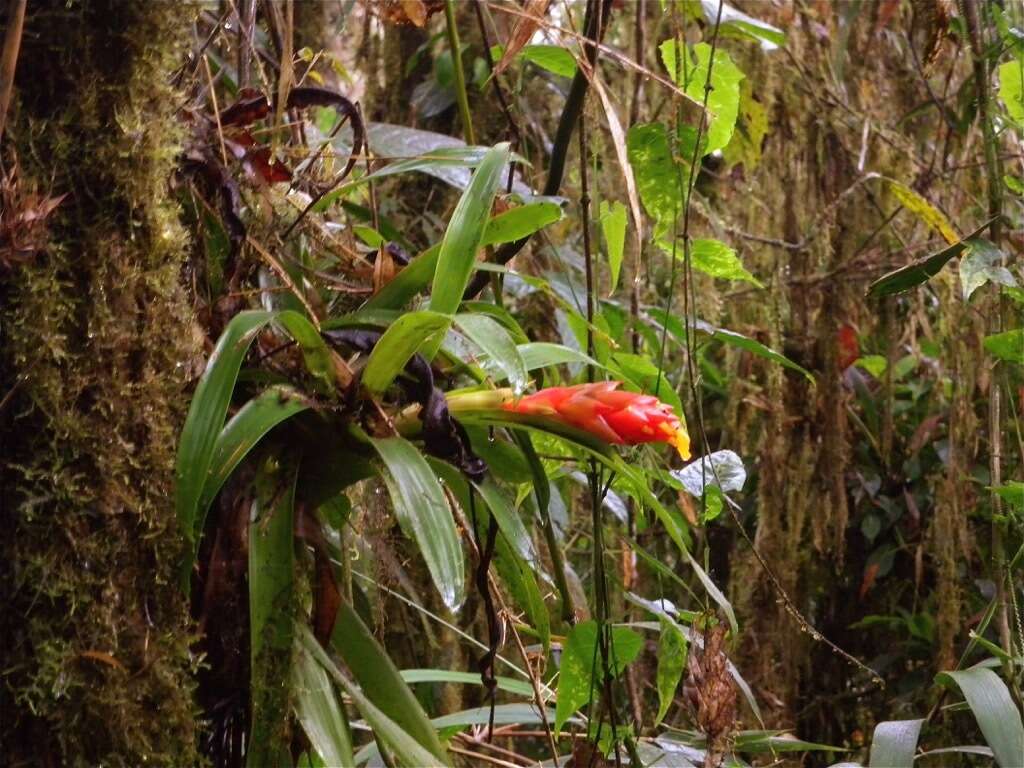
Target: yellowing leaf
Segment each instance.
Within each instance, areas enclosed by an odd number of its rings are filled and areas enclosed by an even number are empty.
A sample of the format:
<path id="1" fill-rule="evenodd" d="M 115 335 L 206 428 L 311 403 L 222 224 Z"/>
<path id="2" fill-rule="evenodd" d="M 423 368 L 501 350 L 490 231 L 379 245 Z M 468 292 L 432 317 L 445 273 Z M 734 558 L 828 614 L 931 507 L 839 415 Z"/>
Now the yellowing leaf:
<path id="1" fill-rule="evenodd" d="M 904 184 L 891 179 L 886 179 L 893 196 L 908 210 L 917 216 L 924 223 L 943 236 L 950 245 L 960 242 L 960 236 L 945 215 L 919 194 Z"/>

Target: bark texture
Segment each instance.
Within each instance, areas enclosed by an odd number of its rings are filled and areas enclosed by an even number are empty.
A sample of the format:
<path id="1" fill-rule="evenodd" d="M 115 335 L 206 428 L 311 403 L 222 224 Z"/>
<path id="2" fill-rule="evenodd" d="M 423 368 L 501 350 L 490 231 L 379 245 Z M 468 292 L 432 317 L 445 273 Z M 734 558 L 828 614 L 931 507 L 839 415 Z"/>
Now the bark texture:
<path id="1" fill-rule="evenodd" d="M 189 299 L 179 283 L 187 244 L 171 182 L 180 146 L 180 95 L 171 84 L 190 37 L 191 7 L 176 2 L 53 1 L 30 4 L 17 79 L 16 102 L 5 139 L 3 162 L 8 172 L 17 162 L 21 188 L 66 197 L 51 219 L 45 245 L 28 261 L 0 273 L 1 391 L 10 394 L 2 409 L 2 526 L 0 598 L 14 625 L 2 645 L 0 752 L 8 765 L 192 765 L 197 763 L 191 624 L 174 576 L 180 548 L 172 501 L 174 453 L 186 403 L 185 375 L 196 352 Z"/>

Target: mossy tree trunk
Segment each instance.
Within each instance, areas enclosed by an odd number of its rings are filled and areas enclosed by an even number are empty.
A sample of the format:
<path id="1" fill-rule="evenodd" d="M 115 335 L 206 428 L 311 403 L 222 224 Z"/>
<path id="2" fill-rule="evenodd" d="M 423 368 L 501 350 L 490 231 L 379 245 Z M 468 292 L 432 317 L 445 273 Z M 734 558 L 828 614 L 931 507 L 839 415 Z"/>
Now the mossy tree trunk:
<path id="1" fill-rule="evenodd" d="M 46 241 L 30 260 L 0 272 L 0 391 L 7 396 L 2 407 L 2 527 L 0 599 L 13 624 L 2 645 L 0 752 L 8 765 L 195 765 L 198 761 L 188 607 L 173 578 L 181 547 L 173 511 L 173 466 L 176 441 L 187 400 L 186 376 L 196 352 L 188 298 L 180 283 L 187 243 L 171 184 L 181 140 L 179 112 L 183 97 L 171 86 L 174 70 L 185 61 L 192 8 L 182 3 L 145 0 L 50 0 L 30 3 L 2 160 L 7 172 L 18 163 L 20 190 L 67 196 L 49 220 Z"/>

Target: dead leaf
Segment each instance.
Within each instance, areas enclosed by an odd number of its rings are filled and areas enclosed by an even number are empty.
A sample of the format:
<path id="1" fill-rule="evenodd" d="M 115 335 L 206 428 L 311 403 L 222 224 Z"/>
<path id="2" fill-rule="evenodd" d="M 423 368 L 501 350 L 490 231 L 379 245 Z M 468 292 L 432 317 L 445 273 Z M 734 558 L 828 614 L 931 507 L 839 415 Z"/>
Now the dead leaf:
<path id="1" fill-rule="evenodd" d="M 502 57 L 494 69 L 494 75 L 501 74 L 511 63 L 526 44 L 531 40 L 538 28 L 544 23 L 545 17 L 550 0 L 528 0 L 521 13 L 518 17 L 515 25 L 506 43 Z"/>

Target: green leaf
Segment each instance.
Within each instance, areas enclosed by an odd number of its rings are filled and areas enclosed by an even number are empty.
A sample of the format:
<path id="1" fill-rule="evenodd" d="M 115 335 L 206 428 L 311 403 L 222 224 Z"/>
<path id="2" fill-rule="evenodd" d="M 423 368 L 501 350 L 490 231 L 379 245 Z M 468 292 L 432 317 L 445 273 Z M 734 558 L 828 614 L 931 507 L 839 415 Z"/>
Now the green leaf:
<path id="1" fill-rule="evenodd" d="M 198 526 L 198 509 L 217 441 L 223 427 L 231 397 L 242 361 L 256 336 L 274 316 L 271 312 L 251 311 L 239 313 L 228 323 L 208 361 L 193 398 L 180 438 L 176 463 L 175 505 L 180 527 L 190 545 L 186 554 L 183 572 L 186 585 L 190 574 L 201 530 Z"/>
<path id="2" fill-rule="evenodd" d="M 922 284 L 935 275 L 953 258 L 959 255 L 967 246 L 966 241 L 961 241 L 923 258 L 914 261 L 875 280 L 868 288 L 867 296 L 876 297 L 899 294 Z"/>
<path id="3" fill-rule="evenodd" d="M 423 555 L 432 578 L 446 606 L 454 611 L 463 602 L 465 595 L 464 561 L 459 538 L 450 509 L 434 473 L 418 449 L 401 437 L 369 439 L 384 463 L 383 477 L 390 493 L 397 518 L 405 534 L 416 541 Z"/>
<path id="4" fill-rule="evenodd" d="M 765 287 L 749 271 L 744 268 L 734 249 L 715 239 L 698 239 L 692 240 L 690 248 L 690 257 L 693 268 L 711 276 L 717 278 L 747 281 L 761 288 Z M 682 259 L 685 253 L 683 247 L 676 247 L 676 257 Z M 668 253 L 672 252 L 671 245 L 662 243 L 660 247 Z"/>
<path id="5" fill-rule="evenodd" d="M 1024 482 L 1018 481 L 1012 481 L 1007 484 L 999 486 L 991 487 L 991 490 L 996 493 L 1013 508 L 1019 512 L 1024 511 Z"/>
<path id="6" fill-rule="evenodd" d="M 658 231 L 663 232 L 668 230 L 675 219 L 682 213 L 684 196 L 682 170 L 686 165 L 675 158 L 671 152 L 666 126 L 661 123 L 632 125 L 627 134 L 627 154 L 634 173 L 639 193 L 645 209 L 659 224 Z"/>
<path id="7" fill-rule="evenodd" d="M 544 722 L 544 717 L 534 704 L 516 703 L 497 705 L 494 710 L 494 723 L 498 725 L 519 724 L 538 724 Z M 489 722 L 491 715 L 491 710 L 490 706 L 485 706 L 452 713 L 432 720 L 434 727 L 442 729 L 475 725 L 485 725 Z M 549 722 L 552 716 L 549 709 L 546 714 Z"/>
<path id="8" fill-rule="evenodd" d="M 503 491 L 489 477 L 482 482 L 474 485 L 498 523 L 499 529 L 518 556 L 528 563 L 537 563 L 537 556 L 528 532 L 514 507 Z"/>
<path id="9" fill-rule="evenodd" d="M 954 684 L 959 687 L 976 719 L 988 746 L 992 749 L 1001 768 L 1018 768 L 1021 764 L 1021 757 L 1024 753 L 1024 729 L 1020 712 L 1014 702 L 1005 683 L 990 669 L 975 667 L 966 670 L 943 672 L 936 676 L 937 683 L 949 686 Z"/>
<path id="10" fill-rule="evenodd" d="M 913 768 L 914 759 L 923 719 L 888 721 L 879 723 L 875 728 L 871 745 L 869 768 Z"/>
<path id="11" fill-rule="evenodd" d="M 1018 282 L 1003 264 L 1005 257 L 1002 251 L 989 240 L 977 237 L 965 241 L 968 246 L 960 262 L 959 269 L 964 301 L 968 301 L 975 290 L 990 282 L 1016 288 Z"/>
<path id="12" fill-rule="evenodd" d="M 602 683 L 600 653 L 597 648 L 598 626 L 592 619 L 574 626 L 568 636 L 562 655 L 557 694 L 555 732 L 560 731 L 563 723 L 579 708 L 600 695 L 599 690 Z M 612 627 L 610 632 L 611 646 L 608 650 L 609 672 L 614 680 L 622 670 L 638 656 L 644 644 L 640 635 L 626 627 Z"/>
<path id="13" fill-rule="evenodd" d="M 474 173 L 469 185 L 461 196 L 449 223 L 440 247 L 435 271 L 429 308 L 437 313 L 454 315 L 462 300 L 462 296 L 476 263 L 476 255 L 489 219 L 493 201 L 502 179 L 503 171 L 509 159 L 509 143 L 499 143 L 489 150 Z M 427 358 L 431 359 L 440 345 L 440 340 L 431 345 Z"/>
<path id="14" fill-rule="evenodd" d="M 707 98 L 707 108 L 712 117 L 707 128 L 706 143 L 702 150 L 702 156 L 724 148 L 732 137 L 737 118 L 740 98 L 740 83 L 745 75 L 733 62 L 728 54 L 720 48 L 714 51 L 714 62 L 711 61 L 712 47 L 706 43 L 698 43 L 692 47 L 692 59 L 687 55 L 685 62 L 677 62 L 677 48 L 675 40 L 666 40 L 659 47 L 662 61 L 670 76 L 692 98 L 699 103 L 704 103 L 706 85 L 710 68 L 710 91 Z"/>
<path id="15" fill-rule="evenodd" d="M 739 36 L 744 36 L 760 42 L 763 50 L 770 51 L 785 43 L 785 32 L 761 20 L 742 12 L 719 0 L 705 0 L 701 5 L 704 17 L 708 23 L 713 25 L 717 18 L 720 23 L 720 33 L 737 32 Z M 719 19 L 719 3 L 721 4 Z"/>
<path id="16" fill-rule="evenodd" d="M 427 716 L 405 680 L 385 650 L 378 642 L 351 605 L 342 603 L 330 641 L 371 702 L 399 726 L 425 750 L 443 760 L 445 753 Z"/>
<path id="17" fill-rule="evenodd" d="M 363 308 L 365 310 L 375 310 L 398 309 L 405 306 L 414 296 L 428 286 L 435 273 L 440 251 L 440 244 L 436 244 L 418 255 L 376 294 L 367 301 Z"/>
<path id="18" fill-rule="evenodd" d="M 545 342 L 533 342 L 524 344 L 520 344 L 517 348 L 527 370 L 530 371 L 554 365 L 574 363 L 588 364 L 597 367 L 602 367 L 597 361 L 582 352 L 560 344 Z"/>
<path id="19" fill-rule="evenodd" d="M 867 355 L 859 358 L 855 361 L 855 365 L 871 374 L 874 378 L 879 379 L 883 376 L 888 364 L 887 358 L 881 355 Z"/>
<path id="20" fill-rule="evenodd" d="M 294 517 L 295 467 L 280 466 L 276 457 L 267 457 L 256 478 L 257 495 L 249 528 L 248 582 L 249 586 L 251 728 L 246 764 L 252 768 L 281 763 L 282 756 L 287 756 L 286 724 L 289 699 L 288 685 L 281 684 L 291 678 L 293 617 L 297 609 L 294 587 L 294 547 L 293 543 Z"/>
<path id="21" fill-rule="evenodd" d="M 655 726 L 662 721 L 674 699 L 676 690 L 687 662 L 688 648 L 685 636 L 679 627 L 669 618 L 659 617 L 661 628 L 657 657 L 656 685 L 659 699 L 659 707 L 654 722 Z"/>
<path id="22" fill-rule="evenodd" d="M 546 226 L 563 218 L 563 211 L 561 206 L 553 202 L 542 201 L 522 205 L 504 212 L 490 219 L 485 230 L 480 247 L 515 241 L 529 236 Z"/>
<path id="23" fill-rule="evenodd" d="M 450 323 L 449 316 L 425 310 L 404 314 L 388 327 L 371 352 L 362 376 L 362 383 L 371 394 L 379 394 L 384 392 L 413 356 L 419 350 L 433 337 L 443 335 Z"/>
<path id="24" fill-rule="evenodd" d="M 609 293 L 613 293 L 618 284 L 623 258 L 627 220 L 627 209 L 625 205 L 617 201 L 610 204 L 606 201 L 601 201 L 599 208 L 599 220 L 609 260 L 610 278 Z"/>
<path id="25" fill-rule="evenodd" d="M 351 741 L 347 725 L 335 691 L 325 670 L 301 645 L 297 644 L 293 669 L 292 686 L 294 691 L 293 706 L 297 718 L 316 753 L 326 766 L 349 766 L 354 764 Z"/>
<path id="26" fill-rule="evenodd" d="M 197 529 L 202 530 L 207 512 L 215 497 L 236 467 L 262 438 L 278 424 L 296 414 L 306 410 L 310 407 L 309 401 L 291 387 L 284 385 L 278 385 L 269 388 L 245 404 L 226 425 L 218 437 L 208 474 L 198 508 Z"/>
<path id="27" fill-rule="evenodd" d="M 517 394 L 522 393 L 526 389 L 528 382 L 527 370 L 518 350 L 509 333 L 499 322 L 486 315 L 462 313 L 456 316 L 455 322 L 459 329 L 475 344 L 482 350 L 504 375 L 510 385 Z"/>
<path id="28" fill-rule="evenodd" d="M 784 733 L 776 731 L 742 731 L 735 735 L 735 748 L 736 752 L 759 753 L 777 752 L 784 753 L 802 751 L 846 751 L 842 748 L 829 745 L 805 741 Z"/>
<path id="29" fill-rule="evenodd" d="M 574 77 L 576 70 L 576 60 L 570 51 L 560 46 L 550 45 L 526 45 L 520 52 L 519 57 L 557 75 L 568 78 Z"/>
<path id="30" fill-rule="evenodd" d="M 457 671 L 441 669 L 408 669 L 400 671 L 401 679 L 408 684 L 443 682 L 476 685 L 482 685 L 481 677 L 478 673 Z M 496 683 L 498 688 L 514 695 L 533 698 L 533 688 L 529 683 L 511 678 L 496 675 Z"/>
<path id="31" fill-rule="evenodd" d="M 313 657 L 345 692 L 373 730 L 375 735 L 391 750 L 402 765 L 408 768 L 420 768 L 424 766 L 450 765 L 428 720 L 427 726 L 431 737 L 437 746 L 436 750 L 428 749 L 410 733 L 406 724 L 401 725 L 380 709 L 369 695 L 373 688 L 367 689 L 365 693 L 341 672 L 313 636 L 308 627 L 302 624 L 296 624 L 296 633 L 302 648 Z M 371 679 L 372 686 L 376 686 L 378 681 Z M 343 604 L 342 609 L 351 608 Z"/>
<path id="32" fill-rule="evenodd" d="M 284 310 L 277 313 L 273 319 L 299 344 L 307 370 L 315 377 L 318 390 L 325 394 L 333 393 L 336 383 L 336 378 L 334 366 L 330 351 L 320 333 L 306 317 L 298 312 L 290 310 Z"/>
<path id="33" fill-rule="evenodd" d="M 1011 118 L 1020 126 L 1024 127 L 1024 59 L 1018 58 L 1001 64 L 998 69 L 999 81 L 999 97 L 1003 102 Z"/>
<path id="34" fill-rule="evenodd" d="M 1006 361 L 1024 365 L 1024 329 L 1015 329 L 986 336 L 983 342 L 984 348 L 994 356 Z"/>

